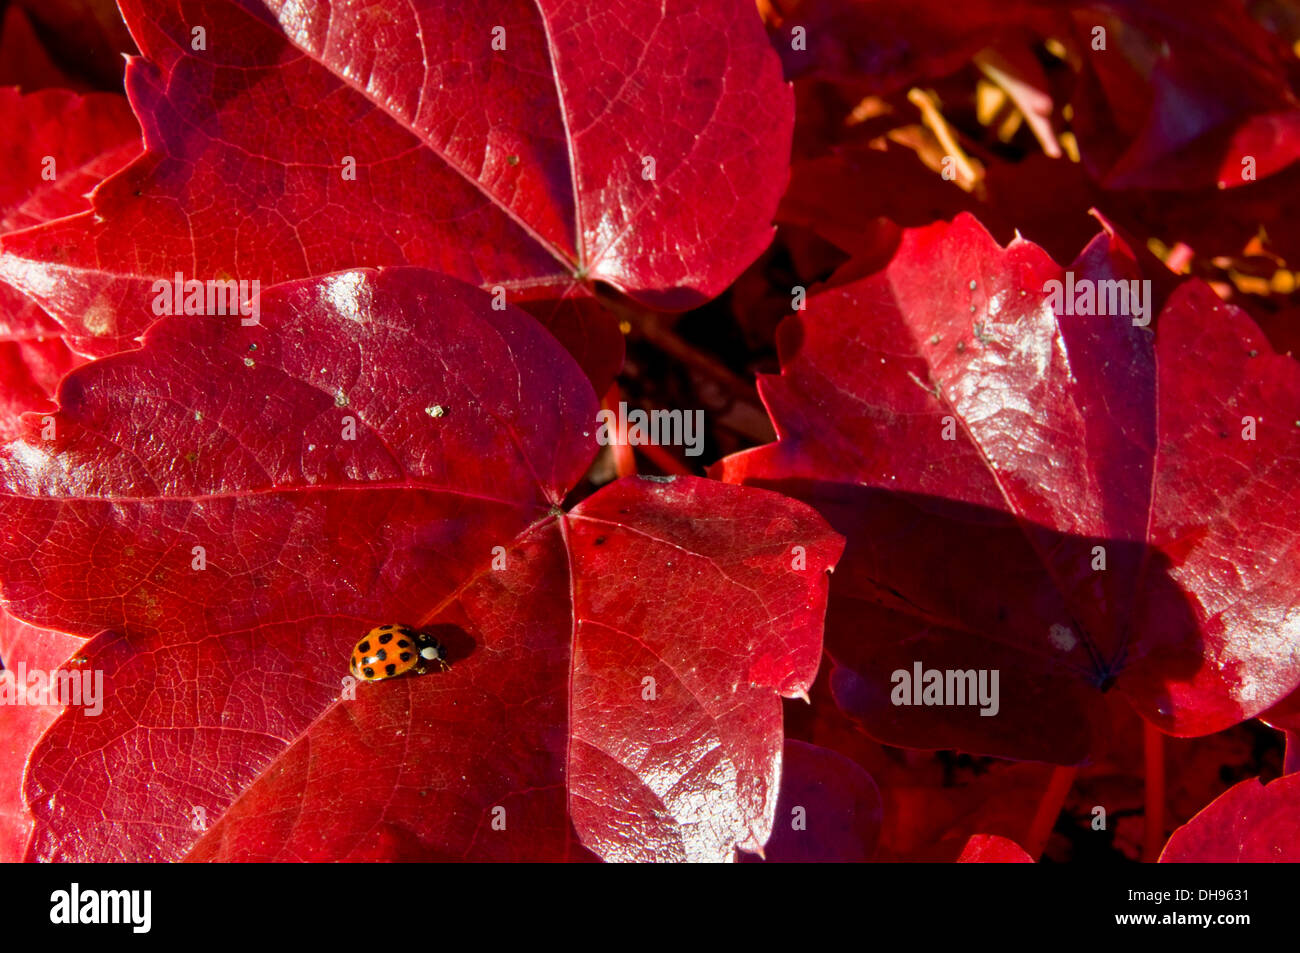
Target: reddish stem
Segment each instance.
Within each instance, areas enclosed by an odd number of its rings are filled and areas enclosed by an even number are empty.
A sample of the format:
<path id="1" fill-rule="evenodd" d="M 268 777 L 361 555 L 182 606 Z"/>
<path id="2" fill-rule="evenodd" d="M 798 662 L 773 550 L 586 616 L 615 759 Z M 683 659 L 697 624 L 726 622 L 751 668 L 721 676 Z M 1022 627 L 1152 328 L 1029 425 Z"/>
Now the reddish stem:
<path id="1" fill-rule="evenodd" d="M 624 312 L 630 316 L 630 322 L 639 334 L 658 349 L 705 377 L 718 383 L 733 396 L 757 405 L 761 404 L 756 387 L 753 382 L 735 373 L 717 358 L 698 350 L 669 327 L 661 317 L 656 315 L 645 315 L 635 312 Z"/>
<path id="2" fill-rule="evenodd" d="M 1142 861 L 1152 863 L 1156 861 L 1165 842 L 1165 780 L 1164 735 L 1159 729 L 1144 721 L 1145 801 L 1145 837 Z"/>
<path id="3" fill-rule="evenodd" d="M 1053 771 L 1051 778 L 1041 798 L 1030 826 L 1024 848 L 1036 860 L 1040 858 L 1047 845 L 1048 840 L 1062 809 L 1066 797 L 1073 784 L 1077 771 L 1077 767 L 1064 767 L 1056 766 Z"/>
<path id="4" fill-rule="evenodd" d="M 611 446 L 617 475 L 621 478 L 637 474 L 635 458 L 632 448 L 620 439 L 623 435 L 618 433 L 617 428 L 613 428 L 610 434 Z M 621 390 L 617 382 L 613 382 L 610 386 L 602 402 L 602 409 L 609 410 L 617 415 L 619 403 L 624 399 Z"/>

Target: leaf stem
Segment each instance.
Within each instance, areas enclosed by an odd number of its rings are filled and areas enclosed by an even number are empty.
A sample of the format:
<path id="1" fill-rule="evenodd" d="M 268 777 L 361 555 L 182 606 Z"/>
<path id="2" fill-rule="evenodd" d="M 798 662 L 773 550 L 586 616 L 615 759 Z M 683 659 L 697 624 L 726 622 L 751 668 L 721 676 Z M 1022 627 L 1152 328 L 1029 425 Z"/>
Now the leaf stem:
<path id="1" fill-rule="evenodd" d="M 619 478 L 636 475 L 637 471 L 634 453 L 631 447 L 620 439 L 621 435 L 616 426 L 610 432 L 610 445 L 614 459 L 616 472 Z M 623 394 L 616 380 L 611 384 L 602 401 L 602 409 L 612 411 L 617 417 L 619 404 L 623 401 Z"/>
<path id="2" fill-rule="evenodd" d="M 1036 860 L 1040 859 L 1077 773 L 1077 767 L 1068 767 L 1056 766 L 1040 800 L 1029 829 L 1024 848 Z"/>
<path id="3" fill-rule="evenodd" d="M 731 394 L 762 406 L 754 383 L 733 371 L 718 359 L 697 349 L 671 329 L 662 316 L 624 307 L 615 312 L 628 320 L 636 334 L 664 353 L 675 359 L 704 377 L 715 381 Z"/>

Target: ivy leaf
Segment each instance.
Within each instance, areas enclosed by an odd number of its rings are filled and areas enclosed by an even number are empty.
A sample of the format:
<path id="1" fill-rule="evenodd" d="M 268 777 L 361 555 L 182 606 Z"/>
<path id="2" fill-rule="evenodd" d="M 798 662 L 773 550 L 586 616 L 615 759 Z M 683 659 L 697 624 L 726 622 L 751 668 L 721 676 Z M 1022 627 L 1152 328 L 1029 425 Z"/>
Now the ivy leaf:
<path id="1" fill-rule="evenodd" d="M 1111 232 L 1102 233 L 1065 273 L 1036 246 L 1020 238 L 1002 249 L 972 217 L 962 214 L 953 223 L 908 230 L 887 269 L 816 293 L 780 330 L 783 373 L 760 381 L 779 442 L 726 458 L 717 468 L 727 481 L 774 488 L 814 504 L 849 541 L 828 614 L 827 644 L 836 699 L 875 737 L 894 745 L 940 747 L 1060 763 L 1081 761 L 1097 744 L 1103 691 L 1120 690 L 1146 719 L 1175 735 L 1210 734 L 1264 711 L 1296 689 L 1300 672 L 1300 529 L 1282 516 L 1300 505 L 1300 366 L 1275 352 L 1251 319 L 1196 281 L 1179 286 L 1160 315 L 1080 313 L 1084 285 L 1141 280 L 1133 253 Z M 916 685 L 937 670 L 953 697 L 927 702 Z M 974 703 L 975 682 L 956 684 L 947 672 L 984 673 L 990 699 Z"/>
<path id="2" fill-rule="evenodd" d="M 8 611 L 35 624 L 90 638 L 82 653 L 108 685 L 102 714 L 70 708 L 43 737 L 28 763 L 25 793 L 35 824 L 26 857 L 41 860 L 583 858 L 586 848 L 609 860 L 725 859 L 768 840 L 776 804 L 782 733 L 780 698 L 803 694 L 817 670 L 828 578 L 842 542 L 808 506 L 772 494 L 696 478 L 619 480 L 566 511 L 561 505 L 594 456 L 598 400 L 579 368 L 532 317 L 454 279 L 417 269 L 348 272 L 264 290 L 259 325 L 229 319 L 166 318 L 149 329 L 142 348 L 89 363 L 63 380 L 52 437 L 34 423 L 0 454 L 0 578 Z M 358 686 L 347 676 L 351 648 L 373 625 L 417 625 L 441 639 L 451 670 Z"/>

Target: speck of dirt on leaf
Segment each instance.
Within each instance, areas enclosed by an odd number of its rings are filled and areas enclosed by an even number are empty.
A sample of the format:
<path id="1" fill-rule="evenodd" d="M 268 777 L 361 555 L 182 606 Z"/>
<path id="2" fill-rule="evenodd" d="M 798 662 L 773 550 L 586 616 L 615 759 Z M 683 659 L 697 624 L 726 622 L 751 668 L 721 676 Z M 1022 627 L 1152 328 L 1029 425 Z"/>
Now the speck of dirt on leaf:
<path id="1" fill-rule="evenodd" d="M 929 343 L 932 345 L 938 344 L 941 340 L 941 335 L 936 333 L 932 335 L 929 339 Z"/>
<path id="2" fill-rule="evenodd" d="M 348 399 L 345 393 L 340 389 L 335 396 L 335 405 L 338 407 L 344 407 L 348 406 Z"/>
<path id="3" fill-rule="evenodd" d="M 977 287 L 977 283 L 975 280 L 971 280 L 968 286 L 970 291 L 974 291 Z"/>
<path id="4" fill-rule="evenodd" d="M 194 421 L 203 421 L 203 413 L 199 411 L 195 411 L 194 416 Z"/>
<path id="5" fill-rule="evenodd" d="M 440 418 L 444 416 L 446 410 L 440 405 L 433 405 L 425 408 L 425 413 L 434 418 Z"/>
<path id="6" fill-rule="evenodd" d="M 965 344 L 964 340 L 959 340 L 956 345 L 956 349 L 959 353 L 964 352 L 965 348 Z"/>
<path id="7" fill-rule="evenodd" d="M 1255 349 L 1249 350 L 1249 357 L 1253 358 L 1258 356 L 1259 352 Z"/>
<path id="8" fill-rule="evenodd" d="M 516 166 L 520 163 L 520 159 L 518 155 L 511 154 L 507 156 L 507 160 L 508 164 L 512 166 Z"/>
<path id="9" fill-rule="evenodd" d="M 245 357 L 243 360 L 244 365 L 251 368 L 255 366 L 255 363 L 253 359 L 249 357 Z"/>

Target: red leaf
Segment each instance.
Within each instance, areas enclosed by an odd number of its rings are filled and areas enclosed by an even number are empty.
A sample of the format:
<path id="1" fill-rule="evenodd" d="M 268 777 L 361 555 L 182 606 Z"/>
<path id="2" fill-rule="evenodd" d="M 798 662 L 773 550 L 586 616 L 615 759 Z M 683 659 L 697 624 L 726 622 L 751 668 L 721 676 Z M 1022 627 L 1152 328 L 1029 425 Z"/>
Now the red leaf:
<path id="1" fill-rule="evenodd" d="M 30 697 L 23 691 L 24 704 L 9 700 L 0 705 L 0 862 L 11 863 L 23 860 L 33 827 L 33 820 L 22 793 L 24 769 L 34 745 L 59 714 L 62 708 L 51 705 L 25 703 Z M 31 683 L 30 679 L 19 677 L 36 671 L 47 672 L 58 668 L 83 642 L 79 638 L 21 623 L 0 608 L 0 679 L 12 679 L 8 691 L 25 690 Z"/>
<path id="2" fill-rule="evenodd" d="M 1034 863 L 1033 859 L 1026 851 L 1013 841 L 996 835 L 974 835 L 968 839 L 956 862 L 963 863 Z"/>
<path id="3" fill-rule="evenodd" d="M 35 340 L 0 341 L 0 441 L 8 441 L 20 433 L 19 415 L 29 411 L 51 411 L 55 408 L 52 399 L 57 383 L 66 373 L 82 363 L 83 359 L 72 353 L 58 337 L 41 341 Z"/>
<path id="4" fill-rule="evenodd" d="M 1063 274 L 1037 247 L 1020 239 L 1001 249 L 970 216 L 953 223 L 909 231 L 887 270 L 816 296 L 781 329 L 782 376 L 761 380 L 762 394 L 777 427 L 779 442 L 728 458 L 718 467 L 728 481 L 773 487 L 813 503 L 849 540 L 829 611 L 827 637 L 835 696 L 876 738 L 906 746 L 943 747 L 1074 764 L 1094 746 L 1100 694 L 1114 680 L 1143 716 L 1174 735 L 1214 732 L 1265 710 L 1300 683 L 1297 529 L 1275 515 L 1295 510 L 1300 486 L 1300 367 L 1275 354 L 1248 318 L 1193 281 L 1172 295 L 1154 336 L 1128 318 L 1057 315 L 1046 305 L 1045 283 Z M 983 717 L 978 707 L 892 705 L 893 672 L 925 669 L 1000 670 L 1000 710 Z M 1070 269 L 1080 278 L 1137 277 L 1131 252 L 1103 234 Z M 1246 416 L 1255 418 L 1255 440 L 1242 439 Z M 1105 550 L 1106 570 L 1093 571 L 1097 545 Z"/>
<path id="5" fill-rule="evenodd" d="M 823 669 L 810 693 L 811 704 L 790 701 L 786 706 L 787 746 L 794 737 L 846 756 L 867 771 L 880 792 L 883 817 L 874 858 L 877 862 L 953 863 L 969 838 L 977 833 L 996 834 L 1019 843 L 1028 840 L 1038 805 L 1055 769 L 1031 762 L 1014 763 L 945 752 L 909 751 L 886 747 L 865 736 L 836 706 L 829 690 L 827 673 Z M 780 833 L 779 827 L 767 849 L 769 858 Z"/>
<path id="6" fill-rule="evenodd" d="M 24 95 L 13 89 L 0 88 L 0 121 L 11 134 L 7 149 L 0 151 L 0 231 L 12 231 L 88 210 L 86 196 L 104 177 L 117 171 L 141 152 L 140 131 L 123 96 L 106 93 L 77 94 L 54 88 Z"/>
<path id="7" fill-rule="evenodd" d="M 502 286 L 518 301 L 581 294 L 600 281 L 655 307 L 688 308 L 720 293 L 770 241 L 771 217 L 784 185 L 792 125 L 792 100 L 752 4 L 742 0 L 625 0 L 595 8 L 544 2 L 505 2 L 462 9 L 434 0 L 344 8 L 315 0 L 299 3 L 210 0 L 178 7 L 151 0 L 123 0 L 122 9 L 143 54 L 127 68 L 126 88 L 144 129 L 148 153 L 99 189 L 91 213 L 3 240 L 0 276 L 29 292 L 73 332 L 121 344 L 145 327 L 154 279 L 218 277 L 275 283 L 357 266 L 421 265 L 485 287 Z M 86 311 L 100 318 L 112 313 L 120 324 L 87 323 Z M 202 26 L 204 49 L 193 49 Z"/>
<path id="8" fill-rule="evenodd" d="M 1300 861 L 1300 812 L 1296 809 L 1300 794 L 1300 774 L 1291 774 L 1264 785 L 1256 778 L 1241 782 L 1223 794 L 1188 822 L 1173 833 L 1160 856 L 1161 863 L 1259 863 Z"/>
<path id="9" fill-rule="evenodd" d="M 1272 726 L 1288 732 L 1300 733 L 1300 691 L 1296 691 L 1259 716 L 1265 721 Z"/>
<path id="10" fill-rule="evenodd" d="M 0 123 L 12 132 L 8 148 L 0 151 L 0 231 L 21 228 L 85 210 L 89 205 L 85 197 L 104 176 L 118 169 L 141 151 L 139 130 L 123 96 L 99 93 L 82 96 L 62 90 L 47 90 L 22 96 L 15 89 L 0 89 Z M 64 343 L 60 326 L 28 297 L 0 283 L 0 438 L 8 439 L 17 433 L 17 416 L 24 411 L 48 409 L 59 377 L 82 362 Z M 9 14 L 21 16 L 14 7 Z"/>
<path id="11" fill-rule="evenodd" d="M 1220 188 L 1238 187 L 1273 174 L 1300 158 L 1300 105 L 1292 88 L 1290 54 L 1285 44 L 1248 18 L 1238 4 L 1190 5 L 1172 0 L 1121 5 L 1083 4 L 1073 13 L 1083 69 L 1074 100 L 1083 159 L 1108 189 L 1187 189 L 1214 185 Z M 1097 29 L 1105 32 L 1106 50 L 1092 48 Z M 1250 176 L 1243 175 L 1245 157 L 1252 159 Z"/>
<path id="12" fill-rule="evenodd" d="M 880 832 L 883 811 L 880 793 L 870 775 L 851 760 L 830 749 L 787 738 L 785 742 L 780 791 L 773 833 L 763 852 L 763 859 L 772 862 L 801 863 L 828 862 L 846 863 L 871 861 Z M 745 857 L 750 861 L 758 861 L 758 857 Z"/>
<path id="13" fill-rule="evenodd" d="M 780 698 L 806 690 L 817 668 L 827 575 L 842 542 L 803 504 L 702 479 L 619 480 L 565 513 L 559 505 L 594 455 L 596 398 L 575 364 L 530 317 L 452 279 L 415 269 L 343 273 L 263 291 L 260 326 L 219 319 L 167 318 L 147 332 L 143 348 L 80 367 L 62 383 L 55 440 L 43 441 L 35 427 L 0 456 L 0 517 L 14 530 L 0 545 L 0 576 L 11 611 L 42 624 L 92 636 L 85 653 L 110 687 L 102 716 L 69 711 L 50 729 L 30 761 L 26 793 L 36 819 L 31 859 L 305 859 L 552 858 L 580 855 L 571 831 L 606 859 L 721 859 L 762 846 L 772 826 L 781 735 Z M 450 651 L 450 672 L 356 687 L 356 700 L 339 699 L 351 647 L 369 627 L 395 621 L 434 629 Z"/>

